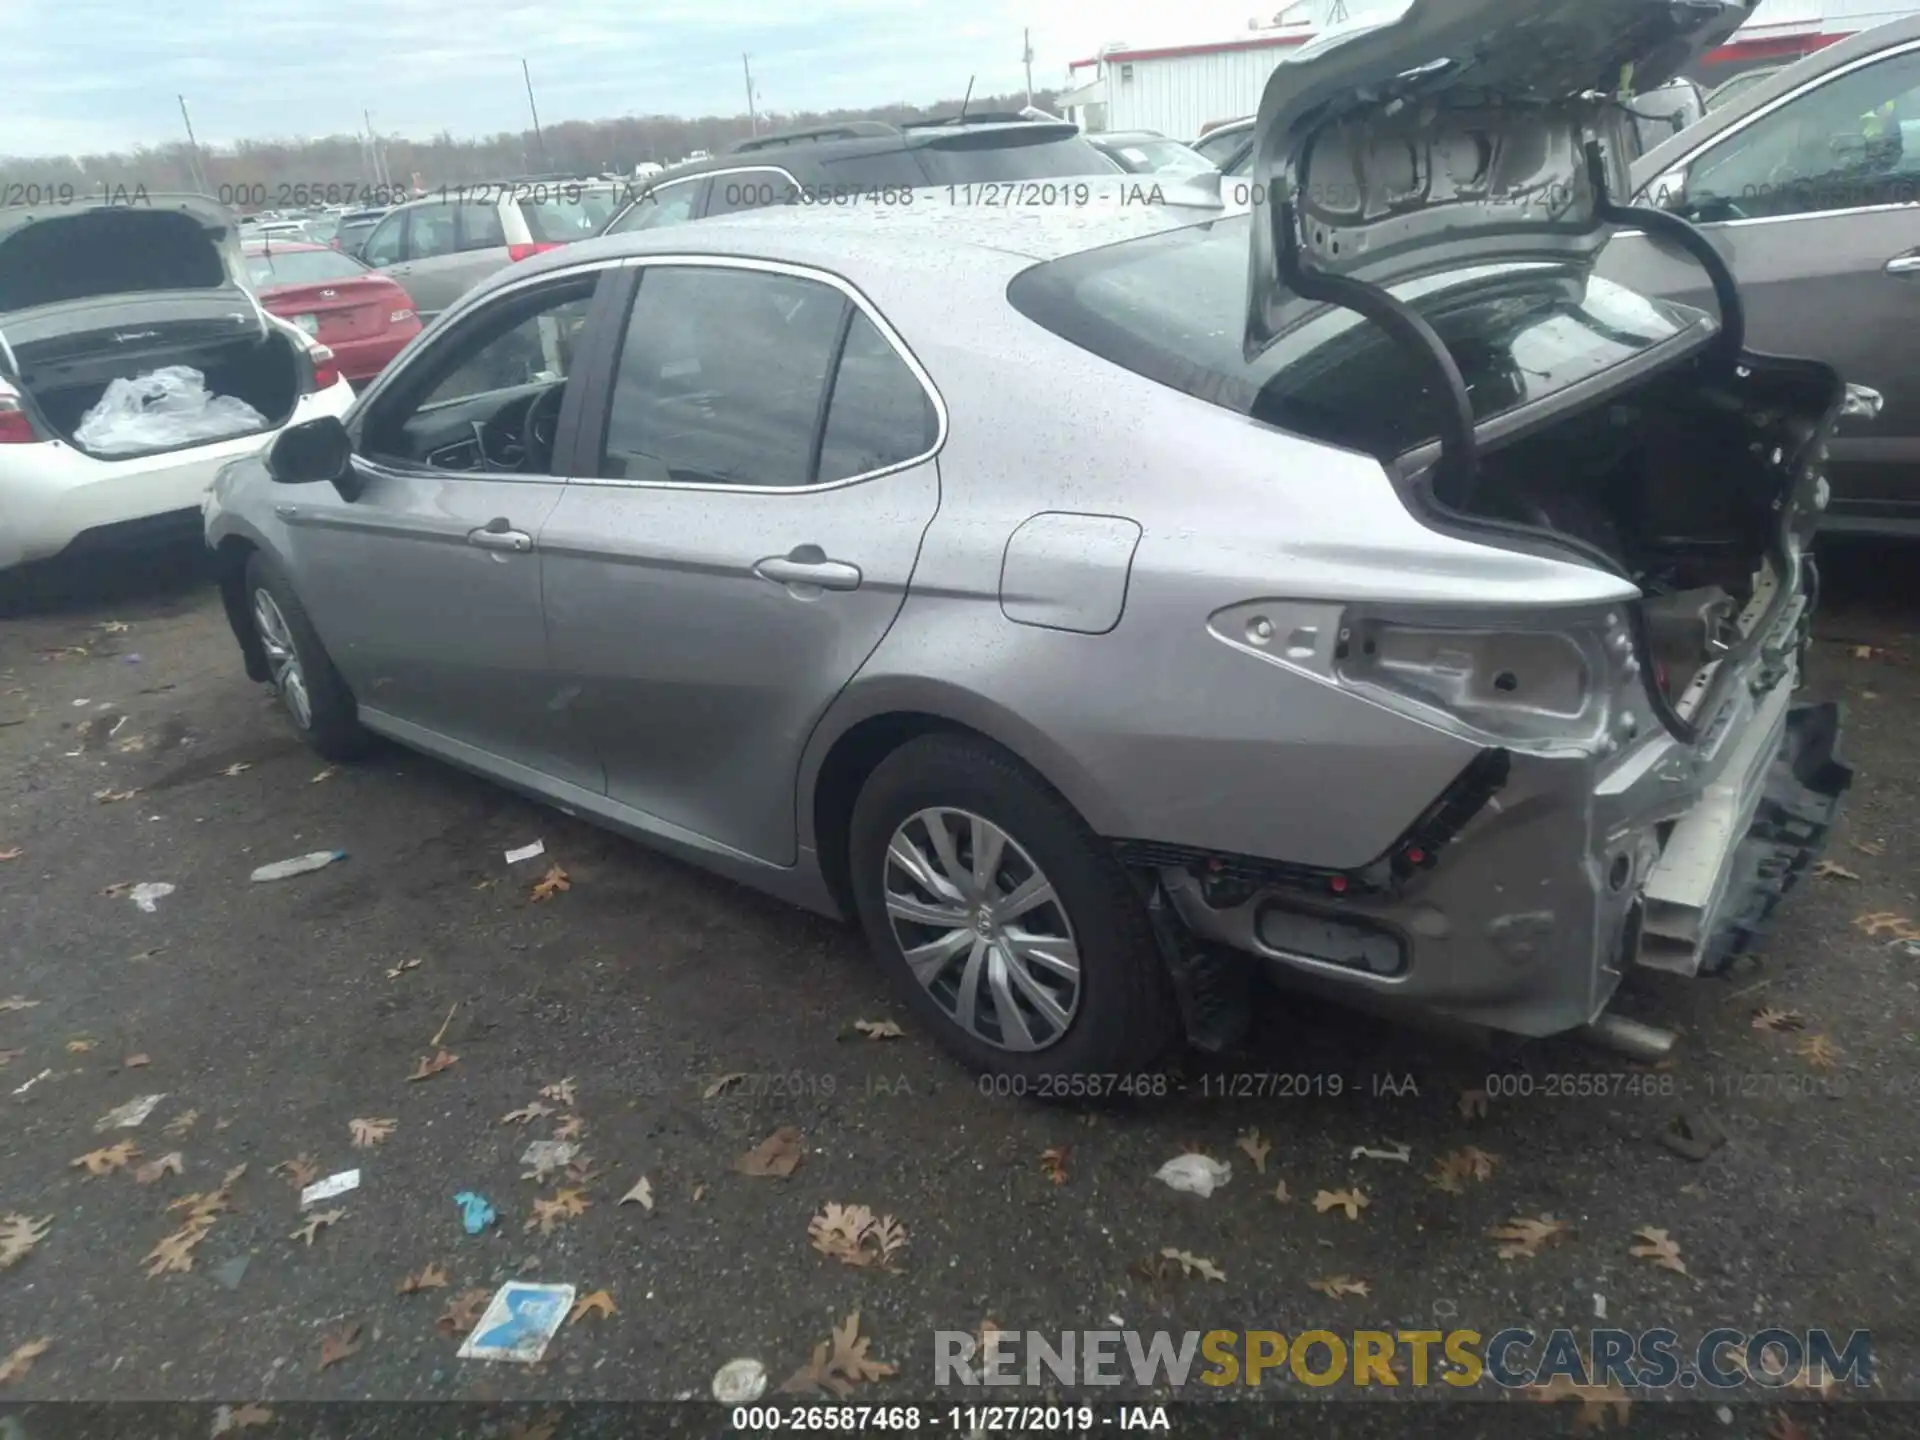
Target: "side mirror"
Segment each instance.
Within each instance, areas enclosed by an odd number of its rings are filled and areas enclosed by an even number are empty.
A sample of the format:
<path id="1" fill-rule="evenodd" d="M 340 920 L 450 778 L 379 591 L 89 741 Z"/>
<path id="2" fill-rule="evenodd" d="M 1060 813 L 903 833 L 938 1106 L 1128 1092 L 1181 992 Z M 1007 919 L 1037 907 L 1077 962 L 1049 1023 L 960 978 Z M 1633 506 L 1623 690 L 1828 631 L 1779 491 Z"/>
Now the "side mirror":
<path id="1" fill-rule="evenodd" d="M 349 502 L 357 499 L 362 487 L 351 467 L 352 441 L 345 427 L 337 417 L 324 416 L 281 430 L 267 450 L 263 461 L 273 481 L 287 484 L 332 483 Z"/>

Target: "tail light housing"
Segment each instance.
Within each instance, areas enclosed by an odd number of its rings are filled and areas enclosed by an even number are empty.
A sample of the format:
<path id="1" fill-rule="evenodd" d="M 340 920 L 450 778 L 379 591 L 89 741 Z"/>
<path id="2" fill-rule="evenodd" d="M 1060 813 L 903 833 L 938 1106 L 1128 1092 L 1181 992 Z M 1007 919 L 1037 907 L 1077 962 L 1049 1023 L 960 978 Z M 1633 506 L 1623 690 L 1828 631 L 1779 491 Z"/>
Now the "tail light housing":
<path id="1" fill-rule="evenodd" d="M 518 262 L 562 247 L 560 242 L 539 242 L 509 244 L 508 254 L 510 262 Z"/>
<path id="2" fill-rule="evenodd" d="M 38 443 L 42 438 L 37 432 L 17 393 L 4 382 L 0 382 L 0 445 L 7 444 Z"/>
<path id="3" fill-rule="evenodd" d="M 324 390 L 339 382 L 341 373 L 333 351 L 324 345 L 313 345 L 309 351 L 309 359 L 313 369 L 315 390 Z"/>

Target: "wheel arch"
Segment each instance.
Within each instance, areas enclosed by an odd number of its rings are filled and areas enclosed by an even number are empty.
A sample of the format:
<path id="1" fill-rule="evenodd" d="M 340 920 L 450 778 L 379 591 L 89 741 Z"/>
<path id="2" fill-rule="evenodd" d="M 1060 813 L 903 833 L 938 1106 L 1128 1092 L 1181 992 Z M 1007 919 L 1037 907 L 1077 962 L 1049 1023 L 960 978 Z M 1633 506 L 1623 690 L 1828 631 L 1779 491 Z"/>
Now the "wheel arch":
<path id="1" fill-rule="evenodd" d="M 245 535 L 229 534 L 221 539 L 213 549 L 216 579 L 227 618 L 241 650 L 247 676 L 258 683 L 271 680 L 271 671 L 253 624 L 246 594 L 246 572 L 249 559 L 262 548 Z"/>

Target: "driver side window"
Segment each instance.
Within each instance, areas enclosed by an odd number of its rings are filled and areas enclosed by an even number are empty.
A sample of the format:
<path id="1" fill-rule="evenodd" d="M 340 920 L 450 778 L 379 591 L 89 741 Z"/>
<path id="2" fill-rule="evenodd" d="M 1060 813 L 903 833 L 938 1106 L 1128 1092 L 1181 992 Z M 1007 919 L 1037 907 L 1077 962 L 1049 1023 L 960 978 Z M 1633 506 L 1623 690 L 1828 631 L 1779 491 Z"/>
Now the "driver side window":
<path id="1" fill-rule="evenodd" d="M 584 331 L 599 272 L 499 298 L 466 319 L 420 356 L 378 401 L 364 424 L 362 449 L 371 459 L 408 468 L 552 475 L 559 414 L 577 346 Z"/>
<path id="2" fill-rule="evenodd" d="M 1882 61 L 1814 86 L 1707 151 L 1689 168 L 1683 210 L 1696 221 L 1785 216 L 1916 201 L 1920 196 L 1920 50 Z"/>

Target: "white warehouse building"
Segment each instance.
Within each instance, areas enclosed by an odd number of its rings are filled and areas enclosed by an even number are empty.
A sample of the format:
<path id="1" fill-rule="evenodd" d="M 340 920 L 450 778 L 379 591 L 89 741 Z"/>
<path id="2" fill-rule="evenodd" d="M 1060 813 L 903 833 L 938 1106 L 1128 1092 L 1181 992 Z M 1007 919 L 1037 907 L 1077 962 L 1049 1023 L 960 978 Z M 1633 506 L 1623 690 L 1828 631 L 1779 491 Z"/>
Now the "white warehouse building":
<path id="1" fill-rule="evenodd" d="M 1266 22 L 1252 21 L 1246 33 L 1210 42 L 1160 46 L 1102 45 L 1094 56 L 1070 64 L 1067 89 L 1055 103 L 1064 116 L 1093 131 L 1147 130 L 1190 141 L 1211 124 L 1255 113 L 1268 76 L 1280 62 L 1323 27 L 1379 7 L 1382 0 L 1299 0 Z M 1694 76 L 1709 86 L 1728 75 L 1762 64 L 1779 65 L 1871 26 L 1920 11 L 1920 0 L 1764 0 L 1733 40 L 1704 57 Z"/>

